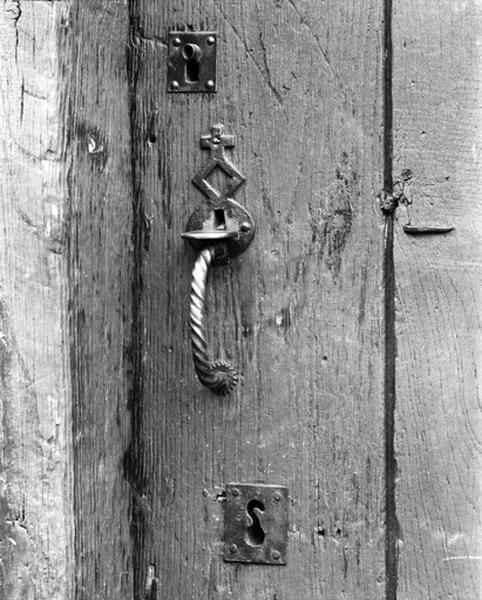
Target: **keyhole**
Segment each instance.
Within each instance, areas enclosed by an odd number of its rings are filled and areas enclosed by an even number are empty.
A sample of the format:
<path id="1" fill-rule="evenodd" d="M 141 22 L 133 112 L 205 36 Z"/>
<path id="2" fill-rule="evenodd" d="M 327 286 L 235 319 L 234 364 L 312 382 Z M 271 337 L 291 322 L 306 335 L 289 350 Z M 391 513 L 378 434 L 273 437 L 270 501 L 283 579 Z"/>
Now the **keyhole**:
<path id="1" fill-rule="evenodd" d="M 202 52 L 199 46 L 195 44 L 185 44 L 182 50 L 182 55 L 186 61 L 185 68 L 185 81 L 188 83 L 195 83 L 199 81 L 200 67 L 200 60 Z"/>
<path id="2" fill-rule="evenodd" d="M 261 525 L 258 514 L 264 512 L 265 508 L 264 504 L 260 500 L 253 499 L 248 504 L 247 509 L 247 513 L 251 521 L 251 525 L 248 526 L 246 530 L 245 539 L 246 543 L 252 546 L 259 546 L 263 544 L 266 535 Z"/>
<path id="3" fill-rule="evenodd" d="M 226 228 L 225 213 L 223 209 L 214 209 L 214 228 L 216 229 L 225 230 Z"/>

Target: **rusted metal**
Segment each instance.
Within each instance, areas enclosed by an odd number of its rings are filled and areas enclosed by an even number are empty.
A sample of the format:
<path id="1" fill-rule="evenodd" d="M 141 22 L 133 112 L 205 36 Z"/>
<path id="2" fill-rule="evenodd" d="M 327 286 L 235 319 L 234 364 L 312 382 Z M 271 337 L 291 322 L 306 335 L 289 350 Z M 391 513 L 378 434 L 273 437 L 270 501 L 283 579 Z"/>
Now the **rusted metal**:
<path id="1" fill-rule="evenodd" d="M 239 186 L 246 180 L 242 174 L 226 155 L 225 149 L 234 147 L 235 143 L 234 136 L 225 134 L 223 124 L 215 124 L 211 129 L 209 134 L 201 136 L 201 148 L 210 150 L 210 159 L 195 175 L 191 180 L 211 201 L 217 205 L 227 198 L 231 198 Z M 218 190 L 207 181 L 207 178 L 216 167 L 221 169 L 229 178 L 225 187 L 223 190 Z"/>
<path id="2" fill-rule="evenodd" d="M 200 206 L 193 213 L 188 221 L 185 232 L 181 234 L 196 250 L 201 250 L 207 246 L 216 243 L 217 251 L 213 264 L 221 264 L 226 263 L 229 257 L 233 257 L 244 251 L 252 241 L 255 231 L 254 221 L 248 212 L 234 200 L 226 199 L 219 206 L 223 207 L 214 209 L 207 205 Z"/>
<path id="3" fill-rule="evenodd" d="M 231 483 L 226 486 L 226 507 L 224 527 L 224 540 L 225 544 L 224 561 L 229 562 L 237 562 L 254 564 L 285 565 L 287 561 L 288 529 L 289 524 L 288 509 L 288 490 L 285 486 L 238 483 Z"/>
<path id="4" fill-rule="evenodd" d="M 194 92 L 201 93 L 211 93 L 216 92 L 216 56 L 217 36 L 216 32 L 170 32 L 168 36 L 168 53 L 169 59 L 167 79 L 167 88 L 170 93 Z"/>
<path id="5" fill-rule="evenodd" d="M 238 375 L 236 367 L 227 361 L 217 360 L 211 360 L 207 350 L 207 345 L 205 331 L 205 312 L 206 286 L 208 270 L 216 254 L 216 249 L 212 247 L 202 249 L 198 256 L 193 269 L 191 290 L 189 320 L 193 358 L 196 373 L 201 383 L 217 394 L 224 395 L 230 392 L 238 381 Z"/>
<path id="6" fill-rule="evenodd" d="M 421 235 L 426 234 L 430 235 L 447 233 L 453 231 L 455 228 L 452 226 L 436 226 L 422 225 L 418 225 L 405 224 L 403 227 L 403 231 L 408 234 L 413 235 Z"/>
<path id="7" fill-rule="evenodd" d="M 231 197 L 239 186 L 244 182 L 244 177 L 225 155 L 225 148 L 234 146 L 234 136 L 225 135 L 223 124 L 212 126 L 210 134 L 201 136 L 201 147 L 210 149 L 210 159 L 193 178 L 193 182 L 208 198 L 207 202 L 196 209 L 190 217 L 185 231 L 182 235 L 199 253 L 193 269 L 191 290 L 189 319 L 194 366 L 200 382 L 217 394 L 228 394 L 238 382 L 238 373 L 236 367 L 229 362 L 218 360 L 211 360 L 207 350 L 205 327 L 206 286 L 209 267 L 214 264 L 225 264 L 230 258 L 243 252 L 251 242 L 255 231 L 254 221 L 248 212 Z M 209 175 L 217 167 L 223 170 L 229 178 L 221 190 L 217 189 L 206 180 Z"/>

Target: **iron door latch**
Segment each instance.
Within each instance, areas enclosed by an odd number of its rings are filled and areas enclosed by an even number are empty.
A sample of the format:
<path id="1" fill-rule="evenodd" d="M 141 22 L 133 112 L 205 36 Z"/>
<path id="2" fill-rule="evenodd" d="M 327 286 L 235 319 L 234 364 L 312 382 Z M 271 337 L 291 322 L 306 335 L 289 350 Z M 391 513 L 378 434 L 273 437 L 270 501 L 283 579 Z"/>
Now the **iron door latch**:
<path id="1" fill-rule="evenodd" d="M 243 183 L 245 178 L 227 156 L 225 149 L 234 147 L 234 136 L 225 134 L 223 124 L 216 124 L 211 129 L 210 133 L 201 137 L 201 147 L 210 150 L 210 158 L 193 177 L 192 181 L 207 197 L 207 201 L 196 209 L 189 218 L 186 230 L 182 235 L 199 253 L 193 268 L 190 300 L 189 320 L 193 358 L 196 373 L 201 383 L 216 393 L 222 395 L 230 393 L 238 381 L 238 370 L 231 362 L 221 360 L 212 360 L 208 352 L 205 329 L 207 276 L 211 265 L 226 264 L 230 258 L 240 254 L 248 247 L 255 233 L 254 221 L 246 209 L 234 200 L 234 193 Z M 220 191 L 207 180 L 216 168 L 226 173 L 226 180 Z"/>

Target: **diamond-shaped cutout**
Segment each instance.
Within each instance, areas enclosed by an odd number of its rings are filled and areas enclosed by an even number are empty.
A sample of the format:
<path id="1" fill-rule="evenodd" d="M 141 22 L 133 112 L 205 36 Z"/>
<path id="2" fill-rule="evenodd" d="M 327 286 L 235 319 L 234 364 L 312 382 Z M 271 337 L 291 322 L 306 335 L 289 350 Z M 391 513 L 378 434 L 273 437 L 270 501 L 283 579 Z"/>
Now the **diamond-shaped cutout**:
<path id="1" fill-rule="evenodd" d="M 204 179 L 215 191 L 219 198 L 222 194 L 222 190 L 224 190 L 232 184 L 233 177 L 228 174 L 221 166 L 216 165 L 211 171 Z"/>
<path id="2" fill-rule="evenodd" d="M 220 124 L 214 126 L 208 136 L 201 136 L 201 147 L 210 149 L 211 155 L 210 159 L 195 175 L 192 180 L 195 185 L 209 198 L 214 201 L 217 201 L 232 197 L 237 188 L 245 181 L 244 177 L 225 155 L 224 148 L 234 146 L 233 136 L 223 135 L 224 127 Z"/>
<path id="3" fill-rule="evenodd" d="M 223 159 L 212 160 L 195 175 L 192 180 L 195 185 L 212 200 L 218 200 L 230 197 L 234 194 L 235 190 L 244 182 L 244 177 L 224 156 Z"/>

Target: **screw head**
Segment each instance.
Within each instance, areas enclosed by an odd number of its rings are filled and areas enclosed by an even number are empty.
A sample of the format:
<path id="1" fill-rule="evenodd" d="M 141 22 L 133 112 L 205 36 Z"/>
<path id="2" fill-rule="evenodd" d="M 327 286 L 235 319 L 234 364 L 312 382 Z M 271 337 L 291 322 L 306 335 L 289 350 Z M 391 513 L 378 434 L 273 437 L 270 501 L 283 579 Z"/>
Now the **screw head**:
<path id="1" fill-rule="evenodd" d="M 178 81 L 174 80 L 170 82 L 170 89 L 173 91 L 177 91 L 179 89 L 179 85 Z"/>
<path id="2" fill-rule="evenodd" d="M 238 549 L 236 544 L 231 544 L 229 547 L 229 551 L 231 554 L 235 554 L 236 553 Z"/>
<path id="3" fill-rule="evenodd" d="M 214 45 L 215 43 L 215 37 L 213 36 L 208 36 L 207 40 L 207 44 L 210 45 Z"/>
<path id="4" fill-rule="evenodd" d="M 181 45 L 181 39 L 179 37 L 176 37 L 172 40 L 172 44 L 177 47 Z"/>
<path id="5" fill-rule="evenodd" d="M 271 551 L 271 555 L 274 560 L 279 560 L 281 556 L 280 552 L 278 550 L 274 549 Z"/>
<path id="6" fill-rule="evenodd" d="M 279 492 L 275 492 L 273 495 L 273 499 L 275 502 L 279 502 L 281 499 L 281 494 L 280 496 Z"/>
<path id="7" fill-rule="evenodd" d="M 250 223 L 246 221 L 247 222 L 242 222 L 240 225 L 240 231 L 244 233 L 249 232 L 251 229 L 251 225 Z"/>
<path id="8" fill-rule="evenodd" d="M 215 85 L 215 82 L 212 80 L 208 80 L 206 84 L 207 89 L 211 89 L 210 90 L 214 89 Z"/>
<path id="9" fill-rule="evenodd" d="M 240 492 L 238 488 L 232 488 L 231 492 L 234 497 L 239 496 Z"/>

